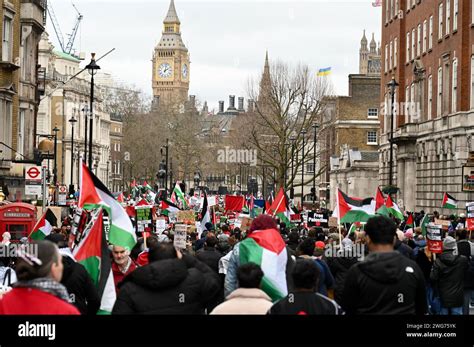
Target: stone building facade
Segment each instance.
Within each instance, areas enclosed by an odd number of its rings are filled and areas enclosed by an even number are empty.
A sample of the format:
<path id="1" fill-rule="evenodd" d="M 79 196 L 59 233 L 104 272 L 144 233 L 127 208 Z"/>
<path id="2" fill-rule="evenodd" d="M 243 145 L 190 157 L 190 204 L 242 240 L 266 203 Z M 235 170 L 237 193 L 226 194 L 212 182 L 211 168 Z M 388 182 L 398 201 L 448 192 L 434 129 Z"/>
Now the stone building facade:
<path id="1" fill-rule="evenodd" d="M 394 153 L 392 182 L 400 189 L 398 199 L 408 211 L 423 209 L 430 212 L 437 210 L 447 214 L 453 212 L 440 210 L 445 191 L 459 200 L 458 213 L 465 209 L 464 202 L 473 201 L 473 191 L 463 191 L 463 166 L 474 166 L 470 159 L 474 150 L 472 139 L 474 131 L 474 53 L 473 49 L 474 35 L 472 25 L 474 21 L 472 1 L 447 0 L 403 1 L 390 0 L 383 2 L 382 31 L 382 66 L 381 101 L 385 106 L 381 115 L 382 125 L 379 177 L 383 186 L 389 184 L 390 156 L 390 125 L 392 112 L 394 117 L 393 141 Z M 391 106 L 392 92 L 387 85 L 393 77 L 398 84 L 393 95 L 395 103 Z"/>

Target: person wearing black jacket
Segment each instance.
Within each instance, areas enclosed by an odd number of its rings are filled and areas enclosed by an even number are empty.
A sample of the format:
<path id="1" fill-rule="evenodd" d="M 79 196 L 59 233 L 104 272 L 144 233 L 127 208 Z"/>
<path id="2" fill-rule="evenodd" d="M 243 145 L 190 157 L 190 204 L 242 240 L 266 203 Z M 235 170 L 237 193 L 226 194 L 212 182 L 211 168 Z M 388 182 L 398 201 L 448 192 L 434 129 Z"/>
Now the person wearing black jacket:
<path id="1" fill-rule="evenodd" d="M 340 304 L 347 314 L 354 314 L 417 315 L 425 314 L 427 309 L 425 286 L 423 274 L 417 264 L 394 250 L 396 235 L 396 224 L 388 218 L 383 216 L 377 216 L 369 219 L 365 227 L 370 254 L 362 261 L 352 266 L 348 271 Z"/>
<path id="2" fill-rule="evenodd" d="M 331 257 L 327 257 L 327 263 L 335 281 L 334 288 L 334 298 L 337 303 L 341 301 L 344 288 L 345 280 L 348 272 L 351 267 L 358 262 L 354 249 L 353 244 L 351 240 L 347 238 L 342 240 L 342 248 L 338 250 L 336 256 Z"/>
<path id="3" fill-rule="evenodd" d="M 78 263 L 73 259 L 64 237 L 62 234 L 50 234 L 45 239 L 54 243 L 58 246 L 62 255 L 63 269 L 63 275 L 60 283 L 65 286 L 69 295 L 70 303 L 76 307 L 82 315 L 96 315 L 96 314 L 100 307 L 100 299 L 96 287 L 84 266 Z"/>
<path id="4" fill-rule="evenodd" d="M 458 254 L 465 256 L 468 260 L 468 270 L 466 273 L 464 283 L 464 296 L 463 311 L 463 315 L 469 315 L 470 309 L 470 304 L 472 296 L 474 289 L 474 255 L 472 252 L 472 246 L 468 239 L 467 230 L 461 229 L 456 231 Z"/>
<path id="5" fill-rule="evenodd" d="M 461 315 L 463 311 L 464 293 L 464 280 L 468 267 L 468 261 L 466 257 L 461 255 L 455 255 L 454 252 L 456 249 L 456 242 L 454 238 L 448 235 L 443 242 L 443 252 L 434 263 L 431 272 L 430 277 L 434 284 L 438 289 L 441 301 L 441 310 L 440 314 L 445 315 Z"/>
<path id="6" fill-rule="evenodd" d="M 220 282 L 216 273 L 205 264 L 191 256 L 182 254 L 175 249 L 173 244 L 162 243 L 150 250 L 149 256 L 150 264 L 137 269 L 126 277 L 120 284 L 120 291 L 111 314 L 153 314 L 157 315 L 170 314 L 203 314 L 206 306 L 215 296 L 220 288 Z"/>
<path id="7" fill-rule="evenodd" d="M 295 289 L 284 298 L 275 303 L 267 313 L 271 315 L 336 315 L 340 314 L 340 307 L 332 300 L 321 294 L 316 292 L 318 279 L 320 272 L 314 260 L 301 258 L 296 261 L 292 274 Z"/>
<path id="8" fill-rule="evenodd" d="M 216 249 L 216 246 L 218 241 L 215 235 L 210 232 L 206 237 L 205 242 L 203 248 L 196 252 L 196 258 L 207 265 L 218 274 L 218 265 L 219 261 L 223 254 Z"/>

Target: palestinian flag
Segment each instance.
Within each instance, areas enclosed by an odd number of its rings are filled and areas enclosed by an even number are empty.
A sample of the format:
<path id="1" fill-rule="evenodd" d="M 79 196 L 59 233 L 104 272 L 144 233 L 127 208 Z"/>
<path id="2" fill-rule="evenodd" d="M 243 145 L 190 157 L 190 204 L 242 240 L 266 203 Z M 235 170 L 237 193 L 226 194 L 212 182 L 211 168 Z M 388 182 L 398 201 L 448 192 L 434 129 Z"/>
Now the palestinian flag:
<path id="1" fill-rule="evenodd" d="M 414 228 L 415 226 L 413 215 L 414 214 L 409 214 L 409 215 L 405 224 L 405 227 Z"/>
<path id="2" fill-rule="evenodd" d="M 384 196 L 379 187 L 377 188 L 376 197 L 376 204 L 375 208 L 377 212 L 381 207 L 385 206 L 385 200 Z"/>
<path id="3" fill-rule="evenodd" d="M 254 263 L 260 266 L 265 275 L 262 280 L 261 289 L 269 295 L 274 302 L 286 296 L 288 292 L 286 277 L 287 253 L 284 241 L 278 231 L 274 229 L 253 231 L 248 237 L 239 244 L 239 248 L 240 264 Z"/>
<path id="4" fill-rule="evenodd" d="M 457 200 L 449 194 L 447 193 L 445 193 L 443 199 L 443 203 L 442 208 L 451 209 L 457 209 Z"/>
<path id="5" fill-rule="evenodd" d="M 142 187 L 145 188 L 146 191 L 153 191 L 152 187 L 148 184 L 146 180 L 143 182 L 143 183 Z"/>
<path id="6" fill-rule="evenodd" d="M 422 231 L 422 235 L 425 236 L 426 236 L 426 227 L 430 222 L 430 216 L 427 214 L 426 213 L 420 223 L 420 226 Z"/>
<path id="7" fill-rule="evenodd" d="M 338 194 L 336 198 L 336 203 L 337 207 L 334 212 L 333 216 L 339 217 L 339 222 L 343 223 L 366 222 L 375 215 L 375 200 L 372 198 L 360 199 L 352 198 L 343 193 L 339 188 L 338 190 Z"/>
<path id="8" fill-rule="evenodd" d="M 349 229 L 349 230 L 346 237 L 348 237 L 351 233 L 355 233 L 357 230 L 357 229 L 362 227 L 362 224 L 359 222 L 354 222 L 356 223 L 352 223 L 350 228 Z"/>
<path id="9" fill-rule="evenodd" d="M 205 191 L 204 193 L 204 198 L 202 207 L 200 223 L 201 233 L 205 230 L 206 230 L 205 225 L 207 223 L 211 222 L 210 212 L 209 209 L 207 195 Z"/>
<path id="10" fill-rule="evenodd" d="M 390 195 L 387 197 L 386 206 L 390 214 L 399 220 L 404 220 L 404 217 L 397 204 L 393 202 L 393 201 Z"/>
<path id="11" fill-rule="evenodd" d="M 173 191 L 173 193 L 171 199 L 173 203 L 178 203 L 178 201 L 182 203 L 182 208 L 185 209 L 187 208 L 187 203 L 184 195 L 179 184 L 177 182 Z"/>
<path id="12" fill-rule="evenodd" d="M 105 186 L 89 169 L 85 164 L 83 164 L 78 207 L 91 210 L 95 208 L 102 207 L 108 214 L 110 220 L 109 243 L 120 246 L 131 250 L 135 245 L 137 241 L 134 228 L 124 208 L 115 200 L 113 196 Z"/>
<path id="13" fill-rule="evenodd" d="M 100 308 L 98 314 L 110 314 L 115 303 L 116 299 L 116 294 L 111 264 L 105 233 L 103 226 L 103 213 L 101 208 L 93 216 L 92 220 L 87 226 L 78 245 L 73 249 L 73 255 L 77 262 L 83 265 L 91 278 L 98 291 L 99 296 L 101 300 Z"/>
<path id="14" fill-rule="evenodd" d="M 168 216 L 171 213 L 176 213 L 181 210 L 179 208 L 179 207 L 174 204 L 173 203 L 166 200 L 162 200 L 161 205 L 161 214 Z"/>
<path id="15" fill-rule="evenodd" d="M 269 209 L 265 212 L 273 217 L 277 217 L 289 227 L 291 224 L 291 219 L 290 215 L 293 214 L 289 208 L 288 199 L 282 187 L 280 190 L 275 198 L 275 199 Z"/>
<path id="16" fill-rule="evenodd" d="M 29 236 L 30 239 L 37 240 L 42 240 L 52 232 L 53 227 L 57 226 L 57 219 L 53 212 L 48 208 L 41 218 L 34 227 L 32 232 Z"/>

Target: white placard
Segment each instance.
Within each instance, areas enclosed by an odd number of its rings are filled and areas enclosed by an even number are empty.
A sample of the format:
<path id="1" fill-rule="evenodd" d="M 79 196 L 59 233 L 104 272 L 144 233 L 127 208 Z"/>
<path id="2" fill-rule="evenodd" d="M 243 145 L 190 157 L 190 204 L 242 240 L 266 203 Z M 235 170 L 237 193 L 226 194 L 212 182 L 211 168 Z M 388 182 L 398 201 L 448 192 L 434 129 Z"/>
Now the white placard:
<path id="1" fill-rule="evenodd" d="M 184 230 L 185 231 L 179 230 L 177 230 L 182 228 L 176 228 L 176 230 L 174 232 L 174 246 L 179 249 L 186 249 L 186 238 L 187 234 L 186 229 Z"/>
<path id="2" fill-rule="evenodd" d="M 163 233 L 164 230 L 166 230 L 166 221 L 163 219 L 157 219 L 156 222 L 156 232 L 159 234 Z"/>
<path id="3" fill-rule="evenodd" d="M 40 185 L 26 185 L 25 188 L 25 194 L 28 195 L 37 195 L 35 196 L 41 197 L 42 195 L 42 186 Z"/>
<path id="4" fill-rule="evenodd" d="M 210 196 L 212 197 L 208 197 L 208 206 L 211 207 L 216 205 L 217 204 L 216 200 L 216 196 Z"/>

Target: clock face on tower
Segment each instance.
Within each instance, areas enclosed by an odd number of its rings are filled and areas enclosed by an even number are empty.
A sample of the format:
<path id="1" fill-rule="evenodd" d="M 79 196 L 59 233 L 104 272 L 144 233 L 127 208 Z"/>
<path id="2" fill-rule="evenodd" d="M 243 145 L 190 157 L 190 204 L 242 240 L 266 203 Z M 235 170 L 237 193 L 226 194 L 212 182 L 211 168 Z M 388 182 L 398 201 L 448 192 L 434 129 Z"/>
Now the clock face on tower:
<path id="1" fill-rule="evenodd" d="M 165 78 L 167 78 L 171 77 L 172 73 L 172 69 L 171 65 L 167 63 L 164 63 L 160 65 L 158 70 L 160 77 Z"/>
<path id="2" fill-rule="evenodd" d="M 183 78 L 187 78 L 188 74 L 188 68 L 187 64 L 184 64 L 182 68 L 182 74 Z"/>

